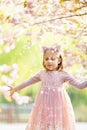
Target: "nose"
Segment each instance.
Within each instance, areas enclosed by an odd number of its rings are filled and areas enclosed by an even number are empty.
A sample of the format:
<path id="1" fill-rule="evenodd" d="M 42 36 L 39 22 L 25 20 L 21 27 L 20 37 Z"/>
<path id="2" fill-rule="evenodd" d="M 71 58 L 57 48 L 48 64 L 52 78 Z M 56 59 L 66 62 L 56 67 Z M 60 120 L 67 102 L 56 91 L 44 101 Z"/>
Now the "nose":
<path id="1" fill-rule="evenodd" d="M 52 60 L 48 60 L 48 63 L 52 63 Z"/>

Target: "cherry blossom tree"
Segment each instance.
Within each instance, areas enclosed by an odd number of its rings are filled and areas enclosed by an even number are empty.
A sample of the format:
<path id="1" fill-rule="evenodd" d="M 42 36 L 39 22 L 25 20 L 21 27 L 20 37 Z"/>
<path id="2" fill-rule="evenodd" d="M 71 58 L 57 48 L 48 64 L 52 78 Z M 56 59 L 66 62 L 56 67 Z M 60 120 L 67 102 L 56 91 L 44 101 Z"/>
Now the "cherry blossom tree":
<path id="1" fill-rule="evenodd" d="M 0 54 L 4 53 L 2 52 L 8 53 L 12 50 L 14 50 L 16 46 L 18 41 L 20 40 L 21 36 L 25 36 L 25 38 L 29 37 L 25 44 L 26 47 L 31 46 L 34 44 L 38 45 L 36 46 L 41 46 L 48 43 L 49 41 L 49 44 L 57 44 L 61 46 L 64 57 L 65 62 L 64 66 L 67 68 L 71 67 L 73 65 L 79 64 L 80 66 L 80 70 L 79 75 L 81 75 L 81 73 L 86 71 L 87 67 L 87 60 L 86 62 L 87 56 L 87 7 L 87 0 L 1 0 L 0 3 Z M 14 82 L 14 75 L 17 76 L 14 74 L 17 70 L 17 69 L 13 72 L 12 66 L 1 65 L 0 68 L 8 67 L 6 71 L 11 71 L 9 74 L 9 79 L 7 76 L 3 75 L 1 79 L 5 82 Z M 47 42 L 46 39 L 50 39 Z M 4 70 L 3 74 L 5 72 L 5 68 Z M 12 78 L 9 80 L 10 76 Z M 2 72 L 2 68 L 0 71 Z M 72 56 L 72 61 L 71 59 Z"/>

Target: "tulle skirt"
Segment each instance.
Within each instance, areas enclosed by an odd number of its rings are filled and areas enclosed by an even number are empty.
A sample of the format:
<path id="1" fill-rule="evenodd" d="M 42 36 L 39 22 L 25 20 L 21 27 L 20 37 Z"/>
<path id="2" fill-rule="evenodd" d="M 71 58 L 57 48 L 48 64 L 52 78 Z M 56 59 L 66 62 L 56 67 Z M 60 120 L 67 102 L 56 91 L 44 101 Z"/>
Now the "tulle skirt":
<path id="1" fill-rule="evenodd" d="M 75 119 L 73 110 L 70 99 L 65 89 L 63 88 L 52 88 L 42 87 L 37 95 L 33 108 L 29 117 L 29 120 L 27 125 L 26 130 L 75 130 Z"/>

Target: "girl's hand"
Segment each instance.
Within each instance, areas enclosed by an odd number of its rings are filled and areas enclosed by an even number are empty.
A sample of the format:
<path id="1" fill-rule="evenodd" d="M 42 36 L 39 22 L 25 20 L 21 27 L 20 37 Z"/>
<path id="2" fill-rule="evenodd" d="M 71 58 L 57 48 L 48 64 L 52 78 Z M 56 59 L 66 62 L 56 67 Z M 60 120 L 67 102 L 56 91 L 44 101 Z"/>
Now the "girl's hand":
<path id="1" fill-rule="evenodd" d="M 11 98 L 14 93 L 15 92 L 16 92 L 15 88 L 14 88 L 10 86 L 7 86 L 11 89 L 9 90 Z"/>

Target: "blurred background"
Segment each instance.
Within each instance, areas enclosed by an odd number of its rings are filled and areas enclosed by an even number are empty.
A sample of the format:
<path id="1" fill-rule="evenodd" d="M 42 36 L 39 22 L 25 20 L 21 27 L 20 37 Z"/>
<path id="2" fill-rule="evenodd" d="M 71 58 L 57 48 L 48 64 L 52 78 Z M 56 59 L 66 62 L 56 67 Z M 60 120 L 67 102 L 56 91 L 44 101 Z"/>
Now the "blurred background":
<path id="1" fill-rule="evenodd" d="M 42 54 L 41 47 L 46 45 L 48 46 L 55 45 L 59 45 L 61 48 L 61 54 L 63 57 L 64 70 L 73 75 L 77 80 L 82 81 L 87 79 L 87 2 L 84 0 L 75 0 L 71 1 L 65 0 L 52 0 L 48 1 L 44 0 L 43 1 L 37 0 L 30 1 L 30 0 L 1 0 L 0 3 L 0 123 L 23 123 L 27 122 L 30 113 L 32 108 L 35 97 L 40 87 L 40 83 L 31 86 L 21 90 L 18 96 L 20 101 L 16 102 L 11 100 L 6 92 L 8 88 L 6 86 L 11 85 L 14 87 L 21 82 L 28 78 L 32 76 L 42 69 L 43 69 L 42 60 Z M 66 88 L 71 100 L 75 113 L 76 121 L 81 122 L 87 122 L 87 89 L 79 90 L 70 86 L 68 84 Z"/>

